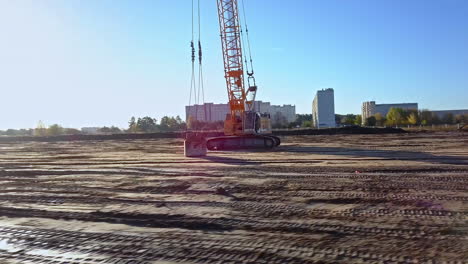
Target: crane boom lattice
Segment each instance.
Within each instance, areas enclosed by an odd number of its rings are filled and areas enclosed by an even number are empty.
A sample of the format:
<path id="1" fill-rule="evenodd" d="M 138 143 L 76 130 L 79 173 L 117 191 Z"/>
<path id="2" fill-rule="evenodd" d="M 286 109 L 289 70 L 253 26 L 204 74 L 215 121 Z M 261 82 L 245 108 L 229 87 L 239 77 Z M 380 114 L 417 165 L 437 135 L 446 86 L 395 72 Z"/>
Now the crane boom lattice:
<path id="1" fill-rule="evenodd" d="M 223 55 L 225 75 L 226 82 L 231 114 L 231 119 L 241 118 L 245 110 L 246 93 L 244 87 L 244 74 L 242 58 L 241 35 L 237 0 L 217 0 L 219 21 Z"/>

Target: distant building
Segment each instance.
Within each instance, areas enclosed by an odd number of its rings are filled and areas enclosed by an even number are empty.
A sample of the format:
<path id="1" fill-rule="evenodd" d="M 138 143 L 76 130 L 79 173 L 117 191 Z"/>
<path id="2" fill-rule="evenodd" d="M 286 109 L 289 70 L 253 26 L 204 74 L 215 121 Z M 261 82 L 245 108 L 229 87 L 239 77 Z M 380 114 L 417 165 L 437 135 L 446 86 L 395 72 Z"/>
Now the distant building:
<path id="1" fill-rule="evenodd" d="M 362 105 L 362 124 L 364 125 L 367 119 L 368 118 L 375 115 L 375 114 L 379 113 L 383 116 L 386 116 L 390 109 L 393 108 L 400 108 L 406 110 L 418 110 L 418 104 L 416 103 L 409 103 L 387 104 L 376 104 L 375 101 L 367 101 L 369 102 L 364 102 Z"/>
<path id="2" fill-rule="evenodd" d="M 291 105 L 290 104 L 286 105 L 272 105 L 270 106 L 270 110 L 269 112 L 273 119 L 276 116 L 274 115 L 279 115 L 285 118 L 285 120 L 289 123 L 294 122 L 296 119 L 296 109 L 295 105 Z"/>
<path id="3" fill-rule="evenodd" d="M 229 108 L 228 104 L 222 104 L 206 103 L 202 105 L 193 105 L 185 107 L 186 111 L 186 120 L 188 123 L 188 118 L 191 117 L 198 121 L 207 122 L 212 122 L 221 121 L 225 120 L 226 116 L 229 112 Z"/>
<path id="4" fill-rule="evenodd" d="M 222 104 L 206 103 L 202 105 L 194 105 L 185 107 L 186 113 L 186 122 L 190 116 L 199 121 L 208 122 L 225 121 L 226 115 L 230 112 L 228 104 Z M 296 115 L 295 105 L 271 105 L 270 102 L 254 101 L 254 110 L 261 113 L 269 113 L 272 118 L 272 122 L 274 122 L 273 117 L 278 115 L 282 117 L 282 119 L 289 123 L 295 121 Z"/>
<path id="5" fill-rule="evenodd" d="M 330 127 L 336 127 L 335 115 L 334 98 L 334 91 L 331 87 L 327 89 L 323 89 L 318 91 L 313 101 L 312 106 L 312 118 L 313 126 L 317 128 Z"/>
<path id="6" fill-rule="evenodd" d="M 82 127 L 81 130 L 84 134 L 98 134 L 99 132 L 100 127 Z"/>
<path id="7" fill-rule="evenodd" d="M 468 109 L 462 109 L 460 110 L 431 110 L 432 113 L 436 115 L 437 115 L 437 117 L 441 119 L 445 117 L 446 115 L 451 114 L 454 116 L 461 115 L 463 115 L 468 114 Z"/>

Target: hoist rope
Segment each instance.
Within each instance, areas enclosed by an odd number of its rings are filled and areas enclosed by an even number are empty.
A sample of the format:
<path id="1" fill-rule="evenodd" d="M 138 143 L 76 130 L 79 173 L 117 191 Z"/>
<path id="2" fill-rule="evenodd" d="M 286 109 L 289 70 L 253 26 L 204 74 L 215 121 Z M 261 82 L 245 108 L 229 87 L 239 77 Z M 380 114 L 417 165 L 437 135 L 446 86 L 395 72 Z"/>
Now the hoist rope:
<path id="1" fill-rule="evenodd" d="M 195 56 L 194 37 L 194 0 L 192 0 L 192 37 L 190 45 L 191 49 L 191 54 L 192 70 L 190 87 L 189 102 L 189 106 L 191 106 L 192 94 L 192 90 L 196 98 L 195 76 Z"/>
<path id="2" fill-rule="evenodd" d="M 242 6 L 244 18 L 245 29 L 246 33 L 248 48 L 250 63 L 251 68 L 251 72 L 247 74 L 250 76 L 252 76 L 254 72 L 253 63 L 251 52 L 250 41 L 249 37 L 249 33 L 247 21 L 247 16 L 245 10 L 244 0 L 242 0 Z"/>
<path id="3" fill-rule="evenodd" d="M 246 47 L 244 39 L 245 39 L 243 30 L 242 25 L 239 25 L 241 34 L 241 44 L 244 49 Z M 244 56 L 246 72 L 248 73 L 249 72 L 249 68 L 247 58 L 247 52 L 243 52 L 243 56 Z"/>
<path id="4" fill-rule="evenodd" d="M 201 23 L 200 4 L 200 0 L 198 0 L 198 46 L 199 66 L 199 73 L 198 100 L 200 104 L 200 93 L 202 97 L 202 102 L 204 105 L 204 89 L 203 76 L 202 57 L 201 35 Z"/>
<path id="5" fill-rule="evenodd" d="M 198 88 L 197 85 L 197 81 L 195 75 L 195 68 L 196 50 L 194 42 L 195 42 L 195 7 L 194 0 L 192 0 L 192 18 L 191 16 L 192 24 L 192 37 L 190 45 L 191 49 L 191 53 L 192 71 L 190 88 L 189 101 L 189 107 L 192 106 L 192 94 L 194 102 L 193 106 L 195 107 L 195 117 L 193 117 L 196 121 L 198 118 L 198 110 L 201 103 L 204 105 L 205 100 L 204 97 L 203 68 L 202 70 L 202 57 L 201 34 L 201 17 L 200 0 L 198 0 L 197 10 L 198 34 L 198 62 L 199 66 L 198 71 Z M 205 116 L 207 111 L 204 111 Z M 201 95 L 201 101 L 199 100 Z M 190 117 L 190 111 L 189 113 L 189 119 Z"/>

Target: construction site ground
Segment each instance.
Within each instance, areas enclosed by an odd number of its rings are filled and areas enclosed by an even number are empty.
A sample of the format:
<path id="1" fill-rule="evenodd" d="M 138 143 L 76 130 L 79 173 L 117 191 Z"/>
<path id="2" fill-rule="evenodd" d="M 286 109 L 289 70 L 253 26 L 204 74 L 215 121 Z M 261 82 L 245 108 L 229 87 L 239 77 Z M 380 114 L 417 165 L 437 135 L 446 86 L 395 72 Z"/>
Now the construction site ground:
<path id="1" fill-rule="evenodd" d="M 186 158 L 183 154 L 183 141 L 179 139 L 158 139 L 40 142 L 0 142 L 0 263 L 116 263 L 134 264 L 151 263 L 435 263 L 468 263 L 468 134 L 460 132 L 396 134 L 292 136 L 284 137 L 282 145 L 273 151 L 239 152 L 210 152 L 204 158 Z"/>

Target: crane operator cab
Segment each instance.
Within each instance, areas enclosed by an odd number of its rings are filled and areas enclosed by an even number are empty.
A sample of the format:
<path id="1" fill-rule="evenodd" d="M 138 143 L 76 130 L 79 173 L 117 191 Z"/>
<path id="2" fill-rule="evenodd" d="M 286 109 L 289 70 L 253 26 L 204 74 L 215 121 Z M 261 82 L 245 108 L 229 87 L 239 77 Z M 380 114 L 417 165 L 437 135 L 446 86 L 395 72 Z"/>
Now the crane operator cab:
<path id="1" fill-rule="evenodd" d="M 244 114 L 244 120 L 243 129 L 245 134 L 270 134 L 272 133 L 271 126 L 270 114 L 268 113 L 263 113 L 251 111 L 246 111 Z"/>
<path id="2" fill-rule="evenodd" d="M 245 111 L 243 118 L 235 118 L 240 122 L 242 130 L 236 131 L 232 131 L 232 119 L 229 113 L 226 117 L 225 126 L 225 136 L 210 138 L 206 138 L 206 146 L 208 150 L 230 150 L 253 149 L 270 149 L 280 145 L 280 139 L 277 137 L 272 135 L 270 116 L 268 113 L 261 113 L 253 111 Z"/>

